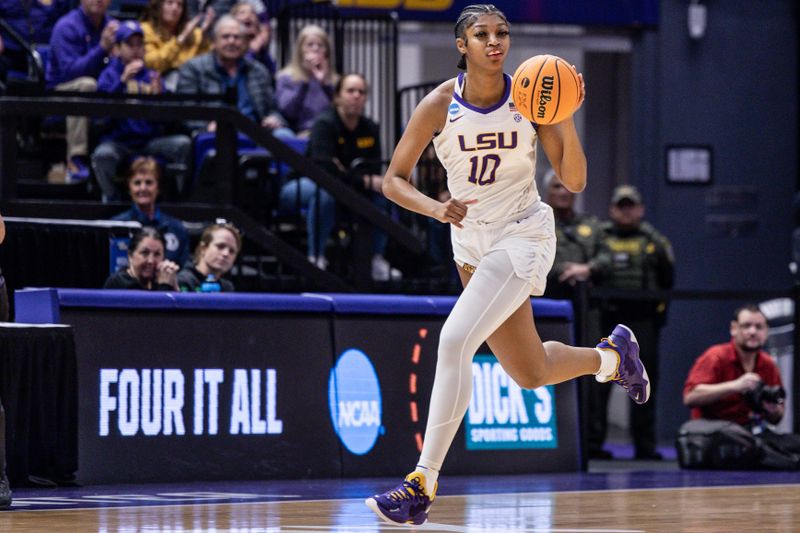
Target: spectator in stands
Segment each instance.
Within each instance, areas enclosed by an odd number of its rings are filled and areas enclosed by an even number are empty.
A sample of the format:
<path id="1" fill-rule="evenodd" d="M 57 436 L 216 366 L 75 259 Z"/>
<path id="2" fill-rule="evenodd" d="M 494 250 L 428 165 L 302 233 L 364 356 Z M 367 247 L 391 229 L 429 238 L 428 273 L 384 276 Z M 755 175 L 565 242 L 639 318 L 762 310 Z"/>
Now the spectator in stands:
<path id="1" fill-rule="evenodd" d="M 248 45 L 248 51 L 247 56 L 263 64 L 269 71 L 274 81 L 276 71 L 276 65 L 274 59 L 270 54 L 269 47 L 271 36 L 271 28 L 268 20 L 262 21 L 258 14 L 254 5 L 251 1 L 241 1 L 233 6 L 230 13 L 243 25 L 247 39 Z"/>
<path id="2" fill-rule="evenodd" d="M 191 151 L 191 139 L 185 135 L 164 136 L 164 123 L 131 118 L 111 121 L 101 143 L 92 154 L 91 162 L 104 202 L 121 200 L 121 196 L 114 180 L 120 165 L 127 162 L 135 152 L 153 155 L 165 161 L 169 168 L 175 169 L 176 194 L 183 192 Z M 129 20 L 122 23 L 117 31 L 115 53 L 108 66 L 103 70 L 98 81 L 98 91 L 119 94 L 158 94 L 162 92 L 161 80 L 158 73 L 144 66 L 144 49 L 142 29 L 137 22 Z"/>
<path id="3" fill-rule="evenodd" d="M 155 227 L 144 227 L 132 237 L 128 250 L 128 267 L 109 276 L 104 285 L 105 289 L 123 289 L 173 291 L 178 291 L 177 276 L 180 266 L 164 257 L 165 238 Z"/>
<path id="4" fill-rule="evenodd" d="M 177 69 L 187 61 L 210 50 L 211 44 L 207 34 L 215 18 L 214 10 L 210 8 L 207 12 L 196 15 L 189 20 L 184 0 L 150 0 L 142 21 L 142 29 L 144 33 L 145 55 L 145 63 L 147 67 L 160 73 L 164 77 L 166 89 L 174 91 L 177 84 Z"/>
<path id="5" fill-rule="evenodd" d="M 0 16 L 28 45 L 49 44 L 52 30 L 57 20 L 69 10 L 71 1 L 66 0 L 0 0 Z M 5 80 L 7 70 L 15 71 L 26 75 L 28 71 L 28 57 L 22 46 L 5 31 L 0 31 L 0 79 Z"/>
<path id="6" fill-rule="evenodd" d="M 779 369 L 772 357 L 763 349 L 768 337 L 768 325 L 766 317 L 756 304 L 746 304 L 736 310 L 730 323 L 731 342 L 714 345 L 709 348 L 696 360 L 687 377 L 683 392 L 683 404 L 691 408 L 691 419 L 726 420 L 744 426 L 777 447 L 795 454 L 800 454 L 800 435 L 775 433 L 762 423 L 778 424 L 784 415 L 783 399 L 777 391 L 782 390 L 782 382 Z M 771 387 L 775 394 L 764 393 L 763 386 Z"/>
<path id="7" fill-rule="evenodd" d="M 364 115 L 368 88 L 366 79 L 360 74 L 353 73 L 342 76 L 337 83 L 334 98 L 334 106 L 319 115 L 312 128 L 306 155 L 332 174 L 340 177 L 358 189 L 364 191 L 380 209 L 388 210 L 388 202 L 381 192 L 382 180 L 382 170 L 379 126 Z M 308 259 L 322 269 L 326 268 L 325 246 L 335 224 L 336 206 L 333 197 L 305 176 L 285 183 L 280 194 L 281 210 L 289 212 L 307 207 Z M 399 271 L 391 268 L 384 256 L 388 238 L 383 232 L 375 230 L 373 236 L 372 278 L 381 281 L 400 277 Z"/>
<path id="8" fill-rule="evenodd" d="M 119 22 L 108 18 L 106 13 L 111 0 L 80 0 L 80 5 L 59 19 L 54 28 L 51 36 L 49 61 L 46 70 L 46 84 L 48 88 L 63 91 L 94 92 L 97 87 L 97 80 L 107 61 L 110 52 L 115 43 Z M 89 178 L 89 144 L 88 135 L 89 121 L 87 117 L 67 117 L 66 124 L 67 160 L 64 179 L 71 181 L 81 181 Z"/>
<path id="9" fill-rule="evenodd" d="M 137 221 L 143 225 L 156 228 L 164 237 L 166 259 L 183 266 L 189 259 L 189 240 L 188 235 L 181 221 L 162 212 L 157 204 L 161 177 L 160 169 L 155 159 L 148 156 L 135 158 L 130 167 L 127 180 L 130 195 L 133 201 L 132 208 L 111 218 L 115 220 L 126 221 Z"/>
<path id="10" fill-rule="evenodd" d="M 178 275 L 178 284 L 181 292 L 231 292 L 235 290 L 233 283 L 224 277 L 231 269 L 241 248 L 241 235 L 236 227 L 228 223 L 217 223 L 208 226 L 204 229 L 194 253 L 193 263 L 183 268 Z"/>
<path id="11" fill-rule="evenodd" d="M 602 287 L 630 292 L 630 297 L 604 298 L 602 312 L 602 328 L 622 323 L 634 330 L 640 346 L 641 359 L 648 371 L 651 389 L 657 390 L 659 373 L 659 345 L 660 331 L 666 320 L 667 302 L 661 294 L 650 297 L 647 293 L 670 290 L 674 282 L 674 258 L 670 241 L 651 225 L 643 220 L 645 209 L 640 192 L 632 185 L 620 185 L 613 190 L 609 212 L 611 221 L 603 225 L 603 239 L 611 254 L 612 260 L 611 268 L 602 281 Z M 662 458 L 656 447 L 656 403 L 652 397 L 646 404 L 632 406 L 630 413 L 630 428 L 636 459 L 657 460 Z M 590 403 L 590 441 L 601 446 L 606 436 L 608 388 Z"/>
<path id="12" fill-rule="evenodd" d="M 307 137 L 316 118 L 320 113 L 330 107 L 333 95 L 334 87 L 338 77 L 332 63 L 330 40 L 327 34 L 321 27 L 312 24 L 304 27 L 300 32 L 296 40 L 289 64 L 278 72 L 277 79 L 276 96 L 278 108 L 298 136 Z"/>
<path id="13" fill-rule="evenodd" d="M 180 68 L 177 92 L 183 94 L 225 95 L 228 90 L 234 90 L 237 96 L 237 106 L 240 112 L 270 130 L 276 136 L 293 136 L 293 132 L 287 128 L 285 120 L 277 110 L 272 87 L 272 80 L 268 70 L 261 64 L 245 56 L 247 50 L 243 25 L 230 15 L 223 15 L 215 24 L 213 34 L 213 51 L 190 60 Z M 186 124 L 191 130 L 216 131 L 216 122 L 193 121 Z"/>

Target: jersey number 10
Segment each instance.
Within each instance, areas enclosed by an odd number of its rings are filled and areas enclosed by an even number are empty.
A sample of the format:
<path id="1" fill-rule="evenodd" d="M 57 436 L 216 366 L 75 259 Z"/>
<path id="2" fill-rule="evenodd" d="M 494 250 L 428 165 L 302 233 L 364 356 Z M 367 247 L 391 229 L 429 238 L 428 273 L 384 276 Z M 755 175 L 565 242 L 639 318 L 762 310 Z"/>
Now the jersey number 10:
<path id="1" fill-rule="evenodd" d="M 496 178 L 496 171 L 500 164 L 500 157 L 496 154 L 488 154 L 483 156 L 474 156 L 470 158 L 470 174 L 468 180 L 471 183 L 481 185 L 481 186 L 490 184 L 494 182 Z M 477 172 L 480 165 L 480 173 Z"/>

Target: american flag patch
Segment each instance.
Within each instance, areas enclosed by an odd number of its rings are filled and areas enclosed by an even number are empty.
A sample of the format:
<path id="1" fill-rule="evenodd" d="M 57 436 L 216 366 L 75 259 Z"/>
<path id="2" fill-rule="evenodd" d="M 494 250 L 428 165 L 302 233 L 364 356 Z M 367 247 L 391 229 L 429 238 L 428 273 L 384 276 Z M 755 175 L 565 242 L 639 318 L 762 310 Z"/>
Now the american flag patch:
<path id="1" fill-rule="evenodd" d="M 515 102 L 509 102 L 509 110 L 512 112 L 516 112 L 518 111 L 514 103 Z"/>

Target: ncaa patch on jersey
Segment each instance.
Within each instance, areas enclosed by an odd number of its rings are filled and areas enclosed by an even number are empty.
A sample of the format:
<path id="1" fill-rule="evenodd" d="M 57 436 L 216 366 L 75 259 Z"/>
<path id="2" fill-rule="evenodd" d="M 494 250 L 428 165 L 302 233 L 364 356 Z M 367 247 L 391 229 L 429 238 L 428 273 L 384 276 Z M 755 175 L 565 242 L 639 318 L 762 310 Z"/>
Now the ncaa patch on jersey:
<path id="1" fill-rule="evenodd" d="M 456 103 L 451 103 L 449 107 L 449 114 L 453 115 L 457 114 L 460 110 L 460 105 Z"/>

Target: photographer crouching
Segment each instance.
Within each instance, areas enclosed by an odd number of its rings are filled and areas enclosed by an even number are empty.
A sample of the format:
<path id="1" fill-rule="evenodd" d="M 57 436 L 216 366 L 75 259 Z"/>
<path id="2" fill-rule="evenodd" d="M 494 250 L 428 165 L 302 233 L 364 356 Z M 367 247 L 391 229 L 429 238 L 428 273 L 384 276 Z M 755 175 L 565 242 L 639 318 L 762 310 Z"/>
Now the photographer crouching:
<path id="1" fill-rule="evenodd" d="M 683 403 L 691 409 L 691 421 L 682 426 L 678 439 L 678 452 L 681 465 L 690 468 L 800 468 L 800 435 L 776 433 L 768 425 L 779 423 L 784 414 L 784 400 L 786 396 L 778 367 L 773 359 L 763 348 L 768 336 L 767 319 L 756 304 L 748 304 L 737 309 L 730 324 L 731 342 L 711 346 L 694 363 L 684 384 Z M 704 446 L 718 448 L 702 450 Z"/>

